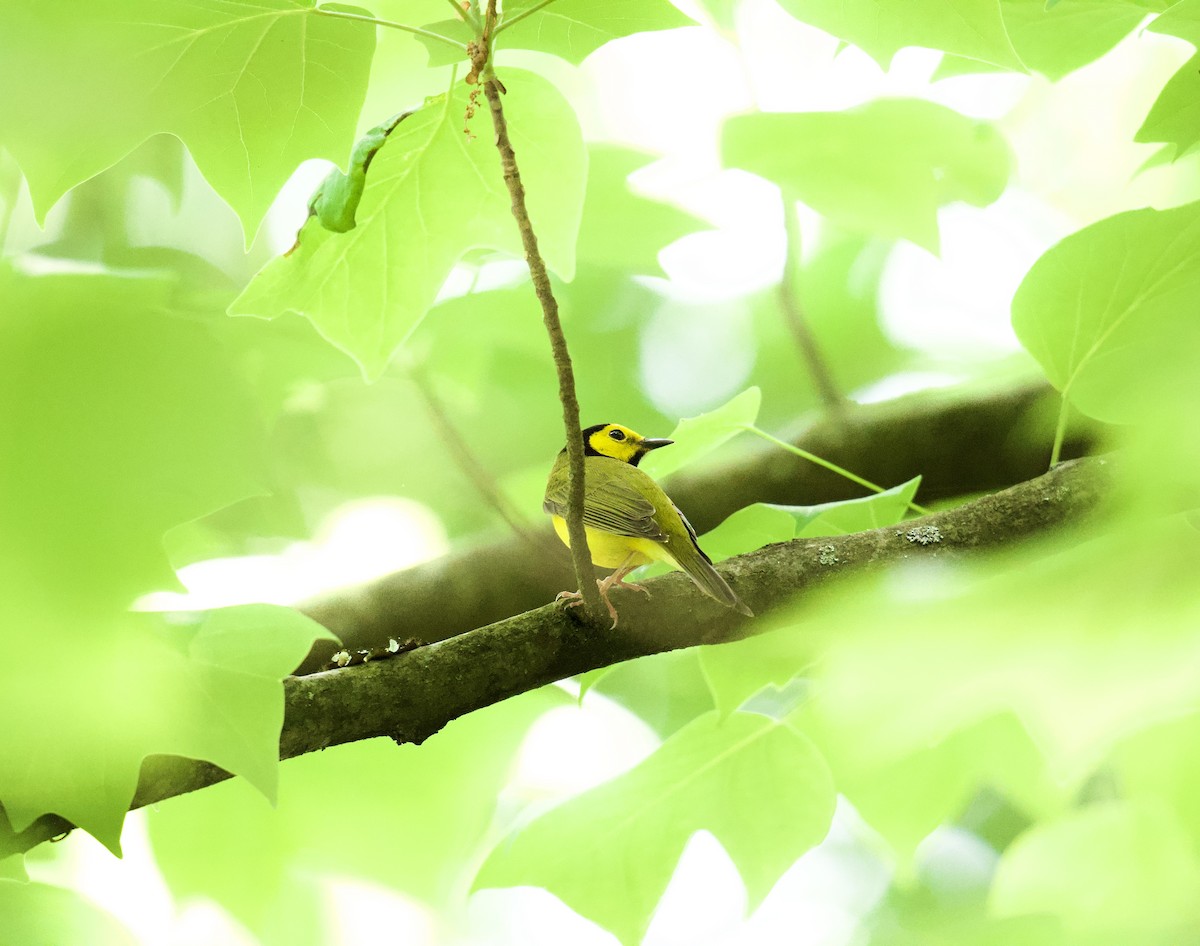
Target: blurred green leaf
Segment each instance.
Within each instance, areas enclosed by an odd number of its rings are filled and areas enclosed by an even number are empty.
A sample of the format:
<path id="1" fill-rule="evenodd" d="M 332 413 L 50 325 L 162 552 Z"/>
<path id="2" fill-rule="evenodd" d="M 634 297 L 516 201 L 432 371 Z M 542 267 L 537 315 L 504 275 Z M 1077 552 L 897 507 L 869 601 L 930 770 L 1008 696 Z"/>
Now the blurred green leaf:
<path id="1" fill-rule="evenodd" d="M 821 227 L 796 274 L 795 296 L 838 390 L 848 393 L 916 363 L 920 356 L 897 345 L 882 329 L 878 301 L 880 278 L 892 244 L 881 239 L 843 233 L 830 226 Z M 792 422 L 799 413 L 819 406 L 816 389 L 809 378 L 797 379 L 802 356 L 782 308 L 779 288 L 758 294 L 752 302 L 754 341 L 758 345 L 753 378 L 763 391 L 763 405 L 758 424 L 768 429 Z"/>
<path id="2" fill-rule="evenodd" d="M 1200 287 L 1200 202 L 1165 211 L 1146 209 L 1118 214 L 1078 231 L 1048 250 L 1028 272 L 1012 303 L 1012 325 L 1023 345 L 1038 360 L 1052 384 L 1077 408 L 1096 419 L 1123 423 L 1153 413 L 1161 402 L 1177 399 L 1180 384 L 1191 378 L 1200 352 L 1200 326 L 1191 303 Z"/>
<path id="3" fill-rule="evenodd" d="M 823 717 L 817 684 L 817 698 L 803 717 L 805 728 L 822 751 L 830 765 L 838 791 L 847 798 L 866 822 L 888 842 L 904 873 L 908 873 L 919 844 L 938 826 L 958 820 L 982 790 L 996 792 L 1032 817 L 1055 811 L 1060 804 L 1059 789 L 1049 774 L 1041 750 L 1015 715 L 1005 712 L 983 719 L 946 737 L 899 754 L 882 754 L 863 746 L 863 733 L 855 726 L 845 726 Z"/>
<path id="4" fill-rule="evenodd" d="M 29 883 L 29 877 L 25 868 L 24 857 L 20 853 L 5 857 L 0 854 L 0 882 L 7 881 L 22 883 Z"/>
<path id="5" fill-rule="evenodd" d="M 433 67 L 468 61 L 468 57 L 465 50 L 458 50 L 450 44 L 419 35 L 415 37 L 426 50 L 428 66 Z M 475 40 L 474 30 L 462 18 L 445 18 L 434 22 L 423 24 L 421 28 L 426 31 L 461 43 L 464 47 Z"/>
<path id="6" fill-rule="evenodd" d="M 67 598 L 125 608 L 137 595 L 175 582 L 160 544 L 165 530 L 262 490 L 261 434 L 244 391 L 220 348 L 201 326 L 172 318 L 165 311 L 168 281 L 103 275 L 26 276 L 0 264 L 0 295 L 5 299 L 6 317 L 0 324 L 0 497 L 0 557 L 14 560 L 9 577 L 25 593 L 46 595 L 59 606 Z M 7 647 L 9 630 L 0 627 Z"/>
<path id="7" fill-rule="evenodd" d="M 0 521 L 0 643 L 9 654 L 35 649 L 45 660 L 8 662 L 0 680 L 0 714 L 5 730 L 3 803 L 17 830 L 48 810 L 69 818 L 115 849 L 143 757 L 164 751 L 214 761 L 272 792 L 283 703 L 278 680 L 291 671 L 323 629 L 290 610 L 250 609 L 211 615 L 197 630 L 164 629 L 160 617 L 124 613 L 135 596 L 176 583 L 163 549 L 163 532 L 257 491 L 261 468 L 259 433 L 243 391 L 223 352 L 201 325 L 174 318 L 165 310 L 169 281 L 102 275 L 27 276 L 0 266 L 0 284 L 9 309 L 0 333 Z M 229 620 L 235 622 L 243 647 L 233 647 Z"/>
<path id="8" fill-rule="evenodd" d="M 786 868 L 824 837 L 833 814 L 834 795 L 827 769 L 807 738 L 786 724 L 753 715 L 735 714 L 721 721 L 715 713 L 700 718 L 679 731 L 640 765 L 611 781 L 573 798 L 528 824 L 494 849 L 480 870 L 474 887 L 534 885 L 544 887 L 577 912 L 613 932 L 623 944 L 639 942 L 688 839 L 698 830 L 709 830 L 729 853 L 745 881 L 752 904 L 758 904 Z"/>
<path id="9" fill-rule="evenodd" d="M 921 481 L 920 477 L 871 497 L 806 507 L 756 503 L 737 511 L 702 537 L 702 545 L 715 562 L 771 544 L 796 538 L 847 534 L 900 523 Z M 806 640 L 793 629 L 786 629 L 700 650 L 700 663 L 715 703 L 723 713 L 730 713 L 765 686 L 783 686 L 810 666 L 814 654 Z"/>
<path id="10" fill-rule="evenodd" d="M 1102 56 L 1133 31 L 1147 15 L 1147 7 L 1124 0 L 1068 0 L 1050 7 L 1041 0 L 1000 0 L 1004 23 L 1017 53 L 1026 66 L 1055 81 Z"/>
<path id="11" fill-rule="evenodd" d="M 345 160 L 365 93 L 376 30 L 367 24 L 313 15 L 313 0 L 99 0 L 86 4 L 5 4 L 0 15 L 0 84 L 26 90 L 24 95 L 6 95 L 0 105 L 4 142 L 24 169 L 39 220 L 67 190 L 116 162 L 152 134 L 167 132 L 182 138 L 211 185 L 239 212 L 249 242 L 276 193 L 303 159 Z"/>
<path id="12" fill-rule="evenodd" d="M 293 610 L 260 604 L 208 612 L 191 619 L 156 615 L 20 609 L 7 602 L 0 609 L 0 622 L 19 621 L 23 632 L 55 658 L 5 671 L 0 692 L 0 719 L 8 735 L 0 748 L 0 769 L 6 773 L 0 800 L 17 832 L 45 812 L 58 813 L 92 834 L 114 852 L 119 852 L 120 829 L 135 789 L 142 760 L 149 754 L 171 754 L 206 760 L 242 777 L 269 798 L 275 797 L 279 734 L 284 719 L 281 680 L 297 666 L 315 639 L 332 637 L 324 628 Z M 55 635 L 68 620 L 81 623 L 65 641 Z"/>
<path id="13" fill-rule="evenodd" d="M 5 946 L 59 946 L 85 943 L 89 946 L 138 946 L 139 940 L 111 914 L 95 906 L 81 896 L 67 889 L 42 883 L 22 883 L 0 879 L 0 945 Z"/>
<path id="14" fill-rule="evenodd" d="M 589 0 L 556 0 L 556 2 L 526 17 L 497 35 L 498 48 L 515 47 L 554 54 L 576 64 L 609 41 L 640 32 L 661 30 L 694 25 L 694 21 L 665 0 L 608 0 L 599 4 Z M 505 18 L 511 19 L 533 7 L 538 0 L 515 0 L 505 7 Z"/>
<path id="15" fill-rule="evenodd" d="M 724 126 L 721 151 L 725 165 L 749 170 L 779 185 L 786 199 L 799 199 L 837 224 L 848 229 L 893 238 L 906 238 L 936 253 L 939 245 L 936 209 L 959 199 L 983 207 L 1000 196 L 1010 175 L 1011 157 L 1007 143 L 991 124 L 969 118 L 939 104 L 917 99 L 881 99 L 842 112 L 760 113 L 732 117 Z"/>
<path id="16" fill-rule="evenodd" d="M 1118 801 L 1093 805 L 1054 821 L 1034 827 L 1005 852 L 998 867 L 991 895 L 991 908 L 1000 916 L 1047 914 L 1060 917 L 1068 931 L 1102 936 L 1105 943 L 1176 944 L 1186 940 L 1200 918 L 1200 870 L 1170 811 L 1162 806 Z"/>
<path id="17" fill-rule="evenodd" d="M 708 226 L 697 218 L 679 209 L 639 195 L 631 189 L 627 179 L 633 172 L 650 163 L 654 158 L 632 150 L 608 145 L 592 145 L 589 149 L 588 185 L 579 237 L 578 254 L 581 263 L 615 268 L 630 274 L 665 275 L 658 262 L 658 254 L 664 247 L 685 235 Z"/>
<path id="18" fill-rule="evenodd" d="M 1174 812 L 1191 843 L 1193 854 L 1200 854 L 1200 755 L 1188 748 L 1200 744 L 1200 714 L 1195 713 L 1161 722 L 1129 735 L 1120 742 L 1113 753 L 1111 764 L 1123 797 L 1152 804 L 1167 804 Z"/>
<path id="19" fill-rule="evenodd" d="M 1006 30 L 1017 53 L 1027 67 L 1055 81 L 1104 55 L 1139 25 L 1150 9 L 1165 9 L 1168 0 L 1141 4 L 1123 0 L 1070 0 L 1060 3 L 1047 3 L 1043 0 L 999 0 Z M 937 70 L 936 78 L 996 70 L 997 66 L 969 58 L 947 55 Z"/>
<path id="20" fill-rule="evenodd" d="M 699 4 L 712 19 L 715 25 L 726 32 L 733 32 L 736 27 L 735 15 L 739 0 L 699 0 Z"/>
<path id="21" fill-rule="evenodd" d="M 781 6 L 795 17 L 860 47 L 886 69 L 898 49 L 909 46 L 922 46 L 992 63 L 1010 69 L 1023 71 L 1023 65 L 1009 38 L 1001 15 L 1000 0 L 781 0 Z"/>
<path id="22" fill-rule="evenodd" d="M 1193 632 L 1200 615 L 1200 591 L 1188 577 L 1200 564 L 1200 532 L 1176 518 L 1145 525 L 1129 524 L 1094 537 L 1063 537 L 1058 544 L 1008 553 L 962 571 L 933 563 L 809 602 L 801 632 L 820 659 L 821 713 L 837 727 L 857 734 L 858 750 L 888 759 L 900 757 L 1005 710 L 1014 712 L 1046 755 L 1064 791 L 1073 791 L 1108 753 L 1118 737 L 1167 716 L 1194 711 L 1200 704 L 1200 689 L 1187 669 L 1200 657 L 1200 641 Z M 1153 633 L 1147 633 L 1147 615 L 1153 614 Z"/>
<path id="23" fill-rule="evenodd" d="M 267 946 L 292 942 L 283 923 L 291 904 L 313 879 L 347 876 L 376 882 L 445 909 L 458 903 L 517 749 L 529 728 L 543 712 L 569 702 L 562 690 L 547 688 L 458 719 L 422 745 L 396 745 L 386 738 L 360 742 L 296 758 L 282 765 L 278 807 L 272 808 L 240 781 L 221 784 L 196 795 L 163 803 L 148 815 L 150 835 L 158 865 L 176 897 L 209 896 L 260 935 Z M 313 941 L 327 942 L 317 929 Z"/>
<path id="24" fill-rule="evenodd" d="M 792 628 L 787 628 L 753 636 L 740 641 L 704 647 L 699 652 L 699 662 L 716 707 L 724 716 L 734 712 L 756 693 L 769 686 L 781 688 L 803 673 L 812 660 L 813 652 Z"/>
<path id="25" fill-rule="evenodd" d="M 1165 142 L 1175 144 L 1180 155 L 1200 141 L 1200 110 L 1197 106 L 1197 98 L 1200 93 L 1200 53 L 1182 66 L 1164 87 L 1135 138 L 1139 142 Z M 1196 0 L 1180 0 L 1152 21 L 1147 28 L 1152 31 L 1182 38 L 1200 50 L 1200 2 Z"/>
<path id="26" fill-rule="evenodd" d="M 758 388 L 752 386 L 717 408 L 695 417 L 681 419 L 669 437 L 674 443 L 670 446 L 648 454 L 642 462 L 641 467 L 655 479 L 659 480 L 706 455 L 742 432 L 746 427 L 755 423 L 761 404 L 761 393 Z"/>
<path id="27" fill-rule="evenodd" d="M 614 701 L 639 717 L 662 738 L 666 738 L 698 717 L 711 711 L 714 706 L 701 670 L 702 648 L 690 648 L 685 650 L 663 653 L 628 661 L 606 668 L 589 681 L 588 688 Z"/>
<path id="28" fill-rule="evenodd" d="M 523 251 L 489 131 L 474 141 L 465 141 L 462 124 L 470 90 L 460 82 L 452 94 L 433 98 L 396 128 L 374 158 L 358 212 L 358 227 L 348 234 L 331 234 L 310 218 L 300 231 L 296 248 L 265 266 L 229 309 L 231 314 L 273 318 L 291 310 L 309 318 L 326 339 L 354 357 L 371 380 L 379 377 L 394 353 L 429 309 L 454 265 L 470 248 L 488 247 L 520 257 Z M 528 193 L 529 211 L 546 263 L 565 278 L 571 278 L 586 177 L 586 156 L 573 110 L 546 81 L 525 72 L 505 70 L 507 123 Z"/>
<path id="29" fill-rule="evenodd" d="M 1046 916 L 1006 918 L 995 918 L 982 909 L 940 902 L 935 893 L 923 887 L 913 889 L 893 887 L 885 901 L 875 909 L 865 925 L 869 946 L 1017 946 L 1101 946 L 1094 943 L 1067 936 L 1057 920 Z"/>

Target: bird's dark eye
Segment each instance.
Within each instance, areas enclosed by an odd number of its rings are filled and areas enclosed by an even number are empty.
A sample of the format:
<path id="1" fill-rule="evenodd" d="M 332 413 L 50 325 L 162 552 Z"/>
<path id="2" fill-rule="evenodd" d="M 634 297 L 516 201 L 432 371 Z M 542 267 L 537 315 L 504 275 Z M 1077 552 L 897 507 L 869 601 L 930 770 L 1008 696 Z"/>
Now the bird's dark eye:
<path id="1" fill-rule="evenodd" d="M 620 430 L 615 429 L 609 432 L 609 436 L 614 440 L 619 442 L 626 440 L 626 435 Z"/>

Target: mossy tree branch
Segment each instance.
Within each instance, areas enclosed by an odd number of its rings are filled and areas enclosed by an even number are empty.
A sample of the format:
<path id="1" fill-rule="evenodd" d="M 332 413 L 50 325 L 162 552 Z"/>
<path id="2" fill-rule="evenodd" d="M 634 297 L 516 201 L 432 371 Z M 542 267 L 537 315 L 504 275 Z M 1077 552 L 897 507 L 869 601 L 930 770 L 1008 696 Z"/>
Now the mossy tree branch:
<path id="1" fill-rule="evenodd" d="M 285 681 L 286 712 L 280 745 L 281 759 L 364 739 L 387 736 L 401 742 L 420 743 L 457 717 L 566 677 L 637 657 L 703 644 L 730 641 L 776 628 L 765 615 L 835 581 L 917 558 L 950 559 L 1014 543 L 1088 517 L 1111 491 L 1112 463 L 1101 457 L 1063 463 L 1041 477 L 941 513 L 905 524 L 937 539 L 921 545 L 895 526 L 836 538 L 806 539 L 772 545 L 723 563 L 719 568 L 738 594 L 761 617 L 750 620 L 700 594 L 686 577 L 677 573 L 652 580 L 653 599 L 624 595 L 619 628 L 582 627 L 569 611 L 550 605 L 391 658 Z M 231 776 L 211 764 L 175 757 L 153 756 L 144 763 L 133 809 L 216 783 Z M 0 813 L 0 855 L 26 850 L 71 828 L 63 819 L 47 816 L 15 835 Z M 833 545 L 838 564 L 824 564 L 827 546 Z"/>

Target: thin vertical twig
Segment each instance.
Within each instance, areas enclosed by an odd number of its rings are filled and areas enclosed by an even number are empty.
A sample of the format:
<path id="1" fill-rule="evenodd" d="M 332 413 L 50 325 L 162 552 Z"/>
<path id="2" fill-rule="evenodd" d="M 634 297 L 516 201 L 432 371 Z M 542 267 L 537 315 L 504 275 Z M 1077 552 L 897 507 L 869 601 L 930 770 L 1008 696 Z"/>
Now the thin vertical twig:
<path id="1" fill-rule="evenodd" d="M 489 104 L 504 179 L 511 198 L 512 211 L 519 230 L 535 293 L 542 308 L 544 324 L 550 340 L 558 380 L 569 466 L 567 524 L 571 554 L 580 593 L 590 615 L 598 616 L 604 613 L 594 574 L 583 521 L 584 491 L 584 450 L 572 364 L 551 284 L 526 207 L 524 190 L 514 150 L 509 136 L 501 98 L 503 86 L 495 77 L 490 57 L 492 33 L 497 21 L 496 0 L 488 0 L 482 35 L 473 52 L 473 74 L 482 85 Z"/>
<path id="2" fill-rule="evenodd" d="M 431 418 L 440 438 L 461 471 L 484 500 L 514 532 L 519 538 L 540 554 L 548 553 L 548 542 L 528 528 L 496 483 L 494 478 L 479 458 L 450 416 L 428 377 L 421 369 L 413 369 L 410 374 Z"/>
<path id="3" fill-rule="evenodd" d="M 834 381 L 809 324 L 797 290 L 801 259 L 801 236 L 794 200 L 784 191 L 782 200 L 786 239 L 784 268 L 779 288 L 780 306 L 823 405 L 831 413 L 841 412 L 845 405 L 845 400 Z"/>

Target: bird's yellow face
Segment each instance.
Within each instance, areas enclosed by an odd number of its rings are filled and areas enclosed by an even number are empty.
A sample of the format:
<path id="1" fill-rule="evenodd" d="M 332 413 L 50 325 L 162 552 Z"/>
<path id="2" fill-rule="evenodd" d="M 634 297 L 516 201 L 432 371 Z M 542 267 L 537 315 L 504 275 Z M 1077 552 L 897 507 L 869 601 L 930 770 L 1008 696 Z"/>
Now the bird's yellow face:
<path id="1" fill-rule="evenodd" d="M 643 456 L 651 450 L 671 444 L 672 441 L 664 439 L 647 439 L 629 428 L 615 424 L 602 424 L 587 428 L 583 432 L 585 454 L 591 456 L 606 456 L 637 466 Z"/>

